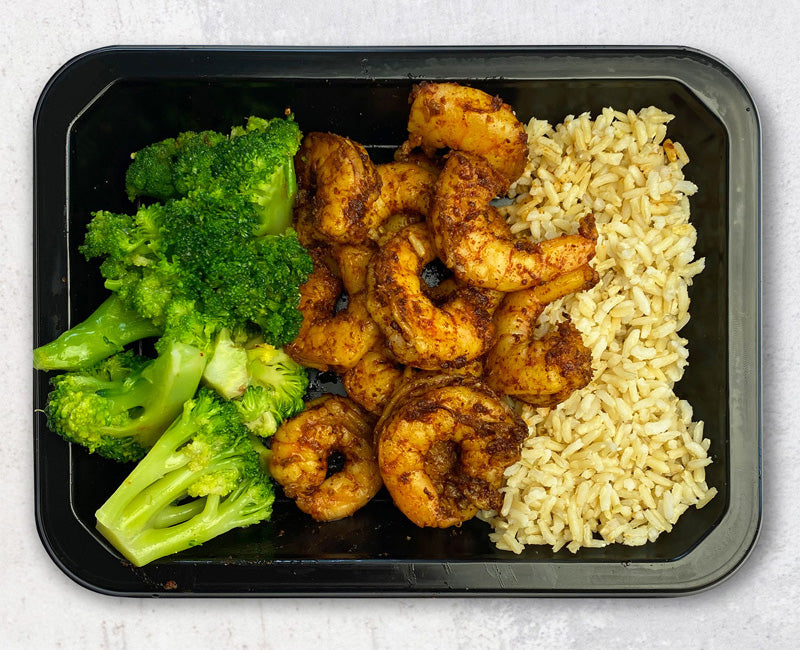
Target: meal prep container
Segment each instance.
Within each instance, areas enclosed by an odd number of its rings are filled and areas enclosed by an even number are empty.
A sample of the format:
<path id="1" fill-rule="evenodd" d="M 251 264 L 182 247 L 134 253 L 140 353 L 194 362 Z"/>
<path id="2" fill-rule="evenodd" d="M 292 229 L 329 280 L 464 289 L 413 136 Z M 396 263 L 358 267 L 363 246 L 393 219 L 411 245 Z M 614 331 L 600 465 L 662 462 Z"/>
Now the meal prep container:
<path id="1" fill-rule="evenodd" d="M 720 492 L 704 509 L 686 511 L 672 532 L 645 546 L 553 551 L 547 546 L 531 546 L 519 555 L 497 550 L 489 540 L 490 526 L 477 520 L 446 530 L 417 529 L 394 507 L 385 491 L 351 519 L 318 525 L 280 496 L 271 522 L 229 533 L 206 544 L 141 568 L 132 568 L 95 530 L 94 513 L 131 470 L 68 444 L 48 430 L 41 410 L 34 413 L 36 520 L 41 539 L 56 564 L 76 582 L 101 593 L 138 596 L 195 595 L 652 595 L 696 592 L 721 581 L 743 562 L 756 540 L 761 516 L 760 241 L 760 132 L 755 106 L 740 80 L 720 62 L 695 50 L 658 48 L 324 49 L 111 47 L 78 56 L 56 73 L 43 91 L 34 119 L 34 345 L 42 345 L 87 316 L 106 295 L 95 261 L 88 263 L 77 251 L 92 210 L 130 211 L 123 180 L 130 152 L 184 130 L 227 129 L 252 114 L 274 116 L 291 107 L 303 131 L 333 131 L 365 144 L 376 162 L 385 162 L 405 137 L 409 89 L 416 80 L 457 80 L 499 95 L 525 120 L 532 116 L 558 123 L 568 114 L 655 105 L 675 115 L 668 136 L 684 145 L 692 160 L 685 173 L 700 189 L 691 201 L 692 220 L 698 231 L 696 254 L 706 258 L 706 269 L 691 286 L 691 320 L 681 333 L 689 340 L 690 364 L 676 392 L 691 403 L 711 442 L 707 481 Z M 48 388 L 48 374 L 34 371 L 34 409 L 44 408 Z M 316 389 L 342 390 L 324 374 L 315 380 Z"/>

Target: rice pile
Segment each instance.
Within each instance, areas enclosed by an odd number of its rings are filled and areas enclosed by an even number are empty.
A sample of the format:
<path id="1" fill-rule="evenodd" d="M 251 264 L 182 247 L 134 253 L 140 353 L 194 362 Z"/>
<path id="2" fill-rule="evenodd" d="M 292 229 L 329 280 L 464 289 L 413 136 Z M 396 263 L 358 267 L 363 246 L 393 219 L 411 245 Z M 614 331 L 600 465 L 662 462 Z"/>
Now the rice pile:
<path id="1" fill-rule="evenodd" d="M 592 353 L 595 376 L 591 384 L 554 409 L 521 408 L 530 431 L 519 462 L 507 469 L 502 511 L 480 513 L 494 528 L 491 538 L 498 548 L 520 553 L 525 545 L 544 544 L 577 552 L 580 547 L 602 547 L 612 543 L 642 545 L 669 531 L 688 507 L 702 508 L 717 493 L 705 481 L 709 443 L 703 436 L 703 423 L 693 421 L 691 405 L 675 396 L 673 386 L 683 375 L 689 353 L 679 332 L 689 319 L 688 285 L 704 267 L 704 258 L 693 261 L 696 232 L 690 222 L 689 198 L 698 188 L 683 177 L 682 168 L 689 160 L 682 146 L 665 139 L 670 115 L 654 107 L 623 113 L 607 108 L 594 121 L 588 114 L 569 116 L 556 127 L 535 118 L 527 126 L 530 155 L 525 175 L 511 188 L 512 204 L 502 209 L 513 231 L 540 240 L 576 231 L 579 218 L 593 212 L 600 232 L 594 265 L 602 279 L 592 290 L 566 297 L 550 305 L 539 323 L 543 331 L 568 313 Z"/>

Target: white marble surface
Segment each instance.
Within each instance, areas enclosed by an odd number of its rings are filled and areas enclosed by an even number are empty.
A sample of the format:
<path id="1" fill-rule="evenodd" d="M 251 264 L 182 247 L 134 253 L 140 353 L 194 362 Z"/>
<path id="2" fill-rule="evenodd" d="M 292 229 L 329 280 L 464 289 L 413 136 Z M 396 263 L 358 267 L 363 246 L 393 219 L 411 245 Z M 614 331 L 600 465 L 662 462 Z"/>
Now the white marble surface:
<path id="1" fill-rule="evenodd" d="M 800 350 L 790 336 L 800 320 L 797 209 L 791 197 L 800 194 L 797 129 L 792 127 L 800 100 L 797 69 L 800 53 L 798 4 L 789 2 L 658 1 L 620 2 L 463 2 L 405 1 L 311 2 L 304 0 L 248 2 L 156 0 L 152 2 L 36 0 L 24 3 L 5 0 L 0 5 L 0 134 L 0 306 L 0 339 L 6 342 L 0 361 L 6 414 L 0 440 L 1 512 L 0 543 L 0 648 L 299 648 L 499 647 L 674 647 L 707 648 L 794 647 L 800 631 L 798 549 L 793 536 L 799 525 L 797 494 L 800 448 L 796 412 Z M 764 521 L 760 541 L 749 561 L 728 581 L 700 595 L 671 599 L 585 599 L 573 600 L 451 599 L 169 600 L 123 599 L 101 596 L 77 586 L 56 568 L 44 551 L 34 528 L 30 396 L 30 359 L 32 310 L 31 205 L 31 128 L 34 105 L 45 82 L 70 56 L 107 44 L 171 44 L 355 45 L 518 44 L 662 44 L 694 46 L 721 58 L 739 74 L 754 95 L 763 122 L 764 226 Z"/>

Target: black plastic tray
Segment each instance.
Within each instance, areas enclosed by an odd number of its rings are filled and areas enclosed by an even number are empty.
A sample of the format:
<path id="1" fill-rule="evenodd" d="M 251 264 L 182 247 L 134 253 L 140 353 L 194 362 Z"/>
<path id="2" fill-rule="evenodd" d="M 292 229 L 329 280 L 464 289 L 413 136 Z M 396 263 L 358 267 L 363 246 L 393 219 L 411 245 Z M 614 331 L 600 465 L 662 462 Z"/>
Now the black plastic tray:
<path id="1" fill-rule="evenodd" d="M 635 109 L 653 104 L 675 115 L 669 135 L 684 144 L 692 159 L 686 174 L 701 188 L 692 200 L 692 215 L 699 234 L 696 253 L 707 258 L 707 267 L 691 287 L 692 319 L 683 332 L 690 342 L 691 363 L 677 392 L 691 402 L 711 441 L 708 481 L 720 492 L 705 509 L 687 511 L 671 533 L 646 546 L 552 552 L 549 547 L 528 547 L 520 556 L 496 550 L 488 539 L 489 526 L 476 520 L 452 530 L 419 530 L 394 509 L 384 493 L 351 519 L 319 526 L 282 499 L 277 502 L 272 523 L 232 532 L 202 546 L 140 569 L 131 568 L 95 531 L 93 513 L 130 470 L 73 448 L 48 431 L 41 412 L 34 415 L 36 519 L 41 539 L 57 566 L 80 584 L 103 593 L 125 595 L 466 595 L 678 594 L 699 591 L 724 579 L 746 558 L 757 537 L 761 514 L 760 245 L 760 130 L 754 103 L 739 79 L 720 62 L 700 52 L 684 49 L 644 48 L 339 49 L 172 47 L 112 47 L 80 55 L 57 72 L 43 91 L 34 119 L 34 345 L 43 344 L 90 313 L 104 296 L 100 275 L 76 251 L 92 209 L 129 210 L 122 183 L 131 150 L 188 129 L 224 129 L 251 114 L 276 115 L 291 106 L 303 131 L 331 130 L 366 144 L 375 160 L 387 159 L 405 136 L 408 92 L 413 81 L 450 79 L 468 82 L 502 96 L 524 118 L 534 115 L 557 123 L 565 116 L 610 106 Z M 43 407 L 48 389 L 48 375 L 34 372 L 34 408 Z"/>

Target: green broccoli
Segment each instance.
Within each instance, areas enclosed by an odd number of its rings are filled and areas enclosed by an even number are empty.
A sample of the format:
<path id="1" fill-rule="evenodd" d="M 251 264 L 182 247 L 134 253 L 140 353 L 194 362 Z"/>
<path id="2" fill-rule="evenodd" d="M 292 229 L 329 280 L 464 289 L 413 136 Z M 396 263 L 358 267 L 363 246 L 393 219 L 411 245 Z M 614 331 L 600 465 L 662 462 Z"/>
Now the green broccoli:
<path id="1" fill-rule="evenodd" d="M 291 152 L 277 135 L 288 123 L 297 134 L 294 122 L 253 120 L 229 139 L 206 134 L 180 136 L 173 145 L 163 145 L 148 167 L 141 166 L 139 175 L 145 178 L 147 169 L 163 180 L 154 169 L 178 151 L 182 173 L 174 177 L 187 184 L 194 173 L 208 186 L 194 188 L 183 197 L 143 206 L 132 215 L 101 211 L 93 214 L 80 250 L 88 259 L 103 258 L 99 269 L 112 295 L 85 321 L 75 326 L 54 341 L 33 351 L 36 369 L 72 371 L 55 382 L 48 408 L 49 426 L 65 438 L 118 461 L 134 459 L 148 448 L 198 386 L 206 363 L 226 331 L 242 332 L 276 348 L 296 338 L 302 319 L 299 288 L 313 269 L 313 262 L 293 231 L 262 235 L 264 212 L 256 209 L 254 178 L 249 193 L 243 192 L 248 183 L 233 172 L 244 170 L 248 147 L 262 152 L 249 164 L 253 168 L 271 156 L 292 168 Z M 157 336 L 155 361 L 128 356 L 112 358 L 132 342 Z M 204 155 L 223 147 L 227 156 L 214 159 L 213 165 L 230 164 L 229 190 L 218 178 Z M 273 136 L 248 144 L 250 136 L 274 131 Z M 285 389 L 270 385 L 261 387 L 277 393 Z M 275 415 L 262 417 L 286 417 L 275 405 Z M 129 433 L 142 426 L 142 434 Z"/>
<path id="2" fill-rule="evenodd" d="M 199 193 L 184 199 L 142 207 L 134 216 L 98 211 L 88 226 L 84 245 L 79 249 L 89 258 L 104 257 L 100 268 L 106 287 L 114 293 L 91 317 L 62 334 L 57 340 L 34 350 L 34 367 L 44 370 L 74 370 L 87 368 L 134 341 L 155 335 L 207 347 L 221 328 L 250 327 L 261 331 L 268 342 L 278 347 L 296 338 L 303 316 L 298 310 L 299 288 L 313 268 L 311 258 L 293 231 L 255 238 L 250 230 L 256 216 L 242 197 L 220 197 Z"/>
<path id="3" fill-rule="evenodd" d="M 140 313 L 161 327 L 167 324 L 171 307 L 178 300 L 193 300 L 197 311 L 231 328 L 249 322 L 263 329 L 270 343 L 280 346 L 296 337 L 302 318 L 298 310 L 299 288 L 313 268 L 309 254 L 300 244 L 294 231 L 255 238 L 251 232 L 257 219 L 248 201 L 238 196 L 219 196 L 197 191 L 191 197 L 143 207 L 133 216 L 99 211 L 88 225 L 86 239 L 81 251 L 88 257 L 104 257 L 100 268 L 106 286 Z"/>
<path id="4" fill-rule="evenodd" d="M 49 428 L 68 441 L 84 446 L 90 451 L 119 462 L 129 462 L 139 460 L 182 410 L 183 404 L 194 396 L 198 388 L 206 362 L 204 354 L 197 348 L 174 342 L 155 359 L 136 355 L 129 351 L 114 355 L 87 370 L 61 374 L 51 379 L 52 387 L 45 409 Z"/>
<path id="5" fill-rule="evenodd" d="M 241 333 L 230 334 L 224 329 L 217 338 L 211 353 L 211 358 L 204 371 L 203 382 L 226 399 L 232 400 L 239 412 L 244 424 L 256 435 L 266 437 L 273 435 L 282 421 L 301 411 L 304 406 L 303 398 L 309 382 L 305 368 L 293 360 L 282 350 L 265 343 L 261 337 L 249 337 Z"/>
<path id="6" fill-rule="evenodd" d="M 211 131 L 181 133 L 178 137 L 153 144 L 132 155 L 133 160 L 126 173 L 126 188 L 131 201 L 142 196 L 164 202 L 202 192 L 217 196 L 235 194 L 248 201 L 258 217 L 253 229 L 256 235 L 281 233 L 290 225 L 297 188 L 293 159 L 301 140 L 300 130 L 291 116 L 287 119 L 250 117 L 245 126 L 233 128 L 229 136 Z"/>
<path id="7" fill-rule="evenodd" d="M 234 528 L 243 527 L 263 521 L 271 516 L 274 493 L 270 478 L 264 471 L 259 453 L 233 404 L 222 400 L 209 389 L 201 388 L 196 398 L 187 402 L 181 414 L 97 512 L 97 528 L 106 539 L 137 567 L 159 558 L 199 545 Z"/>
<path id="8" fill-rule="evenodd" d="M 54 340 L 33 350 L 33 365 L 35 369 L 46 370 L 73 370 L 89 368 L 106 358 L 123 350 L 126 345 L 142 339 L 156 336 L 162 332 L 150 319 L 142 316 L 134 309 L 128 306 L 118 295 L 112 294 L 86 319 L 63 333 Z"/>

